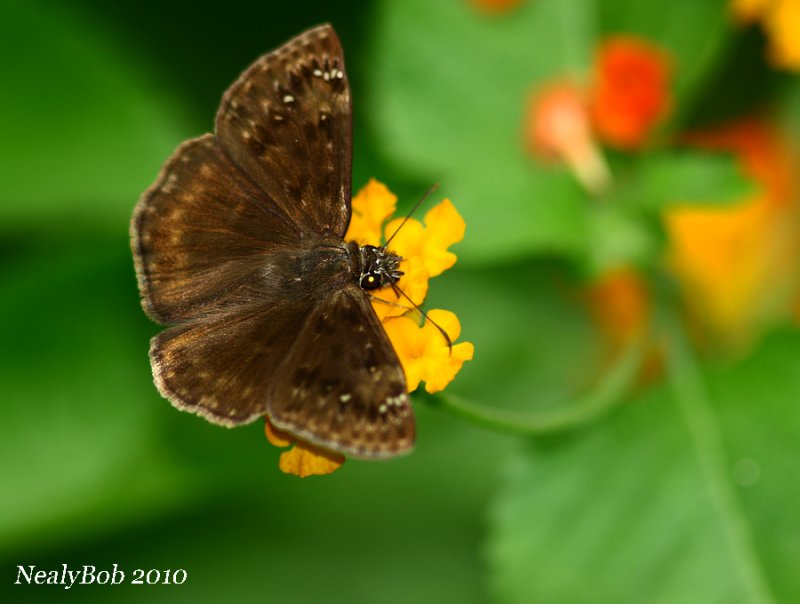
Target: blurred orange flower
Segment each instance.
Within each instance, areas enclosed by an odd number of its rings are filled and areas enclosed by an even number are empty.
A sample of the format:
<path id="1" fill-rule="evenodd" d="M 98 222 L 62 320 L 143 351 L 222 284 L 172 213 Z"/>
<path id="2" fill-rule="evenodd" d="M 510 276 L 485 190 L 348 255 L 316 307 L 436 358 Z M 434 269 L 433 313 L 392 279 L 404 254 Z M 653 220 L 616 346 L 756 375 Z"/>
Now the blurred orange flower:
<path id="1" fill-rule="evenodd" d="M 381 246 L 381 232 L 387 239 L 397 232 L 389 248 L 403 258 L 399 269 L 405 272 L 396 285 L 417 305 L 421 305 L 427 293 L 429 279 L 438 275 L 454 265 L 457 258 L 448 248 L 463 238 L 466 224 L 450 201 L 444 200 L 426 213 L 423 223 L 410 218 L 398 232 L 402 219 L 397 219 L 385 224 L 396 209 L 396 196 L 384 185 L 373 179 L 352 198 L 352 217 L 345 240 L 357 242 L 361 245 Z M 408 307 L 409 302 L 388 288 L 373 293 L 372 306 L 384 326 L 406 374 L 409 393 L 417 388 L 421 380 L 426 381 L 426 390 L 431 393 L 441 390 L 453 380 L 465 361 L 473 358 L 473 345 L 469 342 L 456 344 L 450 348 L 444 335 L 428 320 L 421 325 L 415 319 L 417 311 Z M 265 437 L 276 447 L 293 447 L 280 455 L 279 467 L 283 472 L 303 477 L 331 473 L 344 464 L 345 456 L 309 444 L 275 428 L 266 420 Z M 460 323 L 452 312 L 432 309 L 427 315 L 446 332 L 452 343 L 460 334 Z"/>
<path id="2" fill-rule="evenodd" d="M 800 70 L 800 0 L 733 0 L 732 9 L 735 17 L 739 20 L 746 23 L 761 20 L 770 42 L 770 52 L 769 59 L 775 66 L 795 70 Z"/>
<path id="3" fill-rule="evenodd" d="M 598 136 L 606 143 L 624 149 L 632 149 L 642 146 L 656 125 L 664 119 L 670 109 L 671 101 L 670 83 L 671 63 L 665 51 L 647 41 L 632 36 L 615 36 L 604 40 L 597 50 L 590 104 L 593 123 Z"/>
<path id="4" fill-rule="evenodd" d="M 642 335 L 647 327 L 650 315 L 650 298 L 642 278 L 636 270 L 631 268 L 618 268 L 607 272 L 594 282 L 588 289 L 588 299 L 593 316 L 614 349 L 623 348 Z"/>
<path id="5" fill-rule="evenodd" d="M 518 7 L 522 2 L 522 0 L 471 0 L 472 4 L 476 7 L 486 12 L 495 13 L 501 13 L 506 12 Z"/>
<path id="6" fill-rule="evenodd" d="M 671 105 L 670 80 L 671 67 L 666 52 L 646 41 L 630 36 L 614 36 L 603 41 L 598 48 L 590 86 L 585 87 L 566 80 L 554 81 L 539 87 L 527 100 L 523 127 L 526 149 L 541 158 L 565 162 L 579 181 L 593 195 L 607 190 L 612 177 L 596 139 L 615 147 L 631 150 L 643 146 L 656 125 L 665 118 Z"/>
<path id="7" fill-rule="evenodd" d="M 586 296 L 592 318 L 599 328 L 611 351 L 610 357 L 615 357 L 635 342 L 647 337 L 650 326 L 652 310 L 651 296 L 643 276 L 635 268 L 623 267 L 608 271 L 590 284 L 586 291 Z M 662 372 L 662 350 L 658 342 L 648 340 L 643 361 L 638 373 L 638 381 L 643 384 L 659 377 Z"/>
<path id="8" fill-rule="evenodd" d="M 714 207 L 678 206 L 664 214 L 668 246 L 665 264 L 680 284 L 685 302 L 702 333 L 733 351 L 749 344 L 767 324 L 778 319 L 800 318 L 800 273 L 796 270 L 800 256 L 800 212 L 796 177 L 792 171 L 796 161 L 783 141 L 765 123 L 751 120 L 728 125 L 716 130 L 692 135 L 686 142 L 703 148 L 734 152 L 739 158 L 743 169 L 760 186 L 756 192 L 732 205 Z M 632 268 L 607 272 L 588 288 L 590 310 L 614 349 L 624 346 L 646 328 L 650 312 L 649 294 L 641 277 Z"/>
<path id="9" fill-rule="evenodd" d="M 586 189 L 593 193 L 599 193 L 609 185 L 610 177 L 605 161 L 597 145 L 592 132 L 585 92 L 574 83 L 563 81 L 547 85 L 534 92 L 528 101 L 525 113 L 524 136 L 528 150 L 545 159 L 562 161 L 566 163 Z"/>
<path id="10" fill-rule="evenodd" d="M 669 242 L 668 265 L 681 282 L 688 304 L 706 326 L 729 344 L 746 344 L 764 324 L 777 317 L 790 315 L 793 297 L 797 292 L 800 242 L 793 157 L 785 145 L 766 124 L 756 121 L 745 121 L 693 136 L 689 139 L 692 144 L 705 148 L 733 151 L 738 155 L 743 168 L 759 186 L 759 191 L 732 206 L 701 208 L 694 206 L 675 209 L 664 215 Z"/>

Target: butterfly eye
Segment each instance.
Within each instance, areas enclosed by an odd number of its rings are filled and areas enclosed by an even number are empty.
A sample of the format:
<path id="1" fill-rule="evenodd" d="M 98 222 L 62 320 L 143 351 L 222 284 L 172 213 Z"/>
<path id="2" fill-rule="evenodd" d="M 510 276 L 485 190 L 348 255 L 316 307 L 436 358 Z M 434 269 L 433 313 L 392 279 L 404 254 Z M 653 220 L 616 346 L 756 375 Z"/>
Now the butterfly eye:
<path id="1" fill-rule="evenodd" d="M 360 283 L 361 288 L 365 290 L 372 290 L 377 289 L 382 286 L 380 280 L 375 275 L 371 274 L 366 274 L 362 279 Z"/>

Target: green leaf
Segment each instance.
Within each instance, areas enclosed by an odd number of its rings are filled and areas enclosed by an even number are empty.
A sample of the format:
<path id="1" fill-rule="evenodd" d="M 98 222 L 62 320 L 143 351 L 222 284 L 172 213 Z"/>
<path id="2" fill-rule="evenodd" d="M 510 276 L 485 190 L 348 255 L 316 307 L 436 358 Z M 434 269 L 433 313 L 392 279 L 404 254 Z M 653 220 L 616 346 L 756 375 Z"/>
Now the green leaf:
<path id="1" fill-rule="evenodd" d="M 622 200 L 647 209 L 656 210 L 669 206 L 690 204 L 694 205 L 715 206 L 742 201 L 757 190 L 754 182 L 743 172 L 740 162 L 735 155 L 689 150 L 672 151 L 646 155 L 631 173 L 629 180 L 622 183 L 620 194 Z"/>
<path id="2" fill-rule="evenodd" d="M 604 353 L 585 306 L 564 281 L 564 276 L 546 263 L 526 261 L 504 266 L 451 270 L 433 280 L 425 305 L 427 309 L 442 308 L 454 311 L 460 319 L 462 330 L 459 341 L 471 341 L 475 346 L 475 360 L 467 362 L 447 391 L 498 409 L 525 411 L 555 407 L 583 392 L 594 382 L 595 373 Z"/>
<path id="3" fill-rule="evenodd" d="M 0 499 L 0 541 L 4 549 L 39 539 L 53 539 L 58 533 L 94 529 L 106 522 L 118 523 L 123 519 L 142 516 L 152 509 L 161 509 L 191 492 L 167 463 L 150 465 L 158 453 L 153 446 L 154 420 L 160 409 L 159 398 L 152 385 L 147 357 L 146 322 L 139 308 L 125 239 L 119 238 L 115 249 L 103 240 L 92 240 L 92 245 L 77 250 L 61 243 L 58 254 L 38 252 L 25 255 L 12 267 L 3 269 L 4 295 L 0 301 L 0 312 L 6 319 L 0 329 L 0 382 L 2 386 L 3 420 L 0 424 L 0 471 L 5 497 Z"/>
<path id="4" fill-rule="evenodd" d="M 593 3 L 582 0 L 541 0 L 526 3 L 506 18 L 491 18 L 463 0 L 411 0 L 407 2 L 384 2 L 380 5 L 373 63 L 368 82 L 371 86 L 369 113 L 384 151 L 394 163 L 416 174 L 421 181 L 442 181 L 442 190 L 465 216 L 469 232 L 458 253 L 466 262 L 482 262 L 515 257 L 531 251 L 572 252 L 583 250 L 586 242 L 585 194 L 564 169 L 544 167 L 525 154 L 523 140 L 523 120 L 530 93 L 541 82 L 573 75 L 579 77 L 590 60 L 595 23 Z"/>
<path id="5" fill-rule="evenodd" d="M 181 139 L 181 122 L 168 99 L 143 74 L 143 69 L 102 26 L 68 4 L 33 2 L 13 2 L 0 4 L 0 53 L 5 59 L 3 93 L 0 97 L 0 126 L 5 144 L 0 147 L 0 222 L 5 227 L 19 227 L 40 220 L 51 222 L 80 215 L 82 221 L 110 222 L 116 225 L 127 219 L 138 196 L 155 179 L 159 166 Z"/>
<path id="6" fill-rule="evenodd" d="M 800 494 L 800 474 L 796 470 L 797 436 L 800 431 L 800 372 L 800 333 L 793 331 L 775 335 L 757 353 L 737 366 L 697 372 L 685 344 L 673 336 L 669 363 L 674 387 L 659 387 L 623 408 L 606 424 L 568 437 L 530 443 L 516 456 L 492 513 L 489 552 L 493 590 L 501 602 L 609 602 L 753 603 L 790 602 L 800 600 L 800 581 L 795 566 L 800 552 L 800 516 L 796 513 Z"/>
<path id="7" fill-rule="evenodd" d="M 582 259 L 582 267 L 587 276 L 599 276 L 610 270 L 633 266 L 646 268 L 661 258 L 660 232 L 653 224 L 638 208 L 622 203 L 618 195 L 606 202 L 599 202 L 588 209 L 589 227 L 589 237 L 592 242 L 592 247 Z"/>

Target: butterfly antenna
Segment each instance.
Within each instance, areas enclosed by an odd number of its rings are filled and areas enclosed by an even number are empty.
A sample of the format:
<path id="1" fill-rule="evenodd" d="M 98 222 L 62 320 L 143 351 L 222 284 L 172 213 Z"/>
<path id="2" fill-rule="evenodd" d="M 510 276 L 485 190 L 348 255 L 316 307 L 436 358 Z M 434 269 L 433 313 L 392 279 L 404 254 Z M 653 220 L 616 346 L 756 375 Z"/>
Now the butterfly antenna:
<path id="1" fill-rule="evenodd" d="M 435 183 L 430 187 L 416 203 L 411 210 L 405 217 L 402 222 L 386 242 L 383 247 L 386 248 L 393 239 L 419 207 L 425 200 L 439 188 L 439 183 Z"/>
<path id="2" fill-rule="evenodd" d="M 404 292 L 396 284 L 392 283 L 392 288 L 396 294 L 403 297 L 410 302 L 417 311 L 439 331 L 446 341 L 451 355 L 452 353 L 452 342 L 449 336 L 441 326 L 434 321 Z"/>

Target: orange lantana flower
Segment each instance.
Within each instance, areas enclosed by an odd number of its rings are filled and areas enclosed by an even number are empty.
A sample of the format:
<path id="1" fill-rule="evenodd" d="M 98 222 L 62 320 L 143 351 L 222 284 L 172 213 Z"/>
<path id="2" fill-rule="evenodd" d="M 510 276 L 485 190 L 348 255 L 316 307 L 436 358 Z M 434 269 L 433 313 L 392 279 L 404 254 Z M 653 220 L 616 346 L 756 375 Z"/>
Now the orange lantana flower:
<path id="1" fill-rule="evenodd" d="M 623 348 L 642 335 L 647 328 L 650 316 L 651 306 L 649 294 L 642 278 L 636 270 L 631 268 L 619 268 L 606 272 L 591 284 L 587 292 L 589 302 L 593 317 L 614 349 Z"/>
<path id="2" fill-rule="evenodd" d="M 691 137 L 690 143 L 706 148 L 733 151 L 739 155 L 744 170 L 761 188 L 735 205 L 715 208 L 684 207 L 669 211 L 665 217 L 670 246 L 668 261 L 671 269 L 682 283 L 688 301 L 696 313 L 717 335 L 734 344 L 745 344 L 762 324 L 777 316 L 788 316 L 791 312 L 791 301 L 798 287 L 797 266 L 800 238 L 793 158 L 781 140 L 763 122 L 747 121 Z"/>
<path id="3" fill-rule="evenodd" d="M 411 218 L 397 231 L 403 219 L 397 219 L 385 224 L 396 209 L 396 196 L 380 183 L 372 179 L 352 200 L 352 217 L 345 240 L 365 245 L 381 246 L 383 232 L 386 240 L 394 235 L 389 248 L 403 258 L 399 269 L 405 273 L 396 285 L 417 305 L 421 305 L 427 293 L 429 279 L 438 275 L 454 265 L 456 257 L 448 248 L 463 238 L 466 224 L 448 199 L 426 212 L 423 222 Z M 420 325 L 419 314 L 405 297 L 399 296 L 390 288 L 372 291 L 372 307 L 381 320 L 405 372 L 409 393 L 417 388 L 421 380 L 426 382 L 426 390 L 431 393 L 439 391 L 452 381 L 465 361 L 473 359 L 472 343 L 460 343 L 449 346 L 446 338 L 430 321 L 440 326 L 453 343 L 460 335 L 460 324 L 454 313 L 435 309 L 428 313 L 430 320 Z M 279 466 L 283 472 L 303 477 L 331 473 L 340 467 L 345 459 L 343 455 L 311 445 L 275 428 L 267 419 L 265 427 L 266 438 L 277 447 L 293 447 L 281 454 Z"/>
<path id="4" fill-rule="evenodd" d="M 663 120 L 669 110 L 671 102 L 670 85 L 670 62 L 665 52 L 648 41 L 630 36 L 617 36 L 606 39 L 598 48 L 594 70 L 594 81 L 591 96 L 591 112 L 597 134 L 604 141 L 613 146 L 626 149 L 641 147 L 656 125 Z"/>

